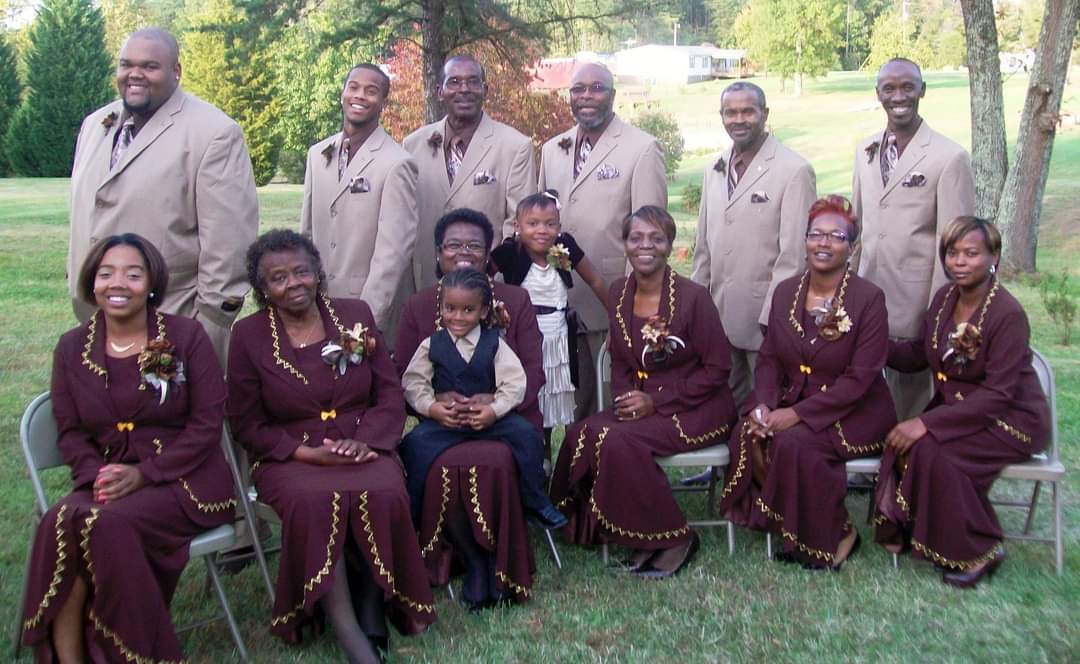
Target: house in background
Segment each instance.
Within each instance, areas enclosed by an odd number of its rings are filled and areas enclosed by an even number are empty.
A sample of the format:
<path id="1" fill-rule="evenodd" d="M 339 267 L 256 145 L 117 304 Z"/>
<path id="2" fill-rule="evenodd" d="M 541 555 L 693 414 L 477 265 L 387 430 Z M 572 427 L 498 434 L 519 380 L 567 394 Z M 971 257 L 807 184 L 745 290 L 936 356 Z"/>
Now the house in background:
<path id="1" fill-rule="evenodd" d="M 710 80 L 714 78 L 736 77 L 744 75 L 746 71 L 745 51 L 734 49 L 719 49 L 709 45 L 695 46 L 676 46 L 651 44 L 622 50 L 615 53 L 613 70 L 620 82 L 646 84 L 666 83 L 683 84 Z"/>

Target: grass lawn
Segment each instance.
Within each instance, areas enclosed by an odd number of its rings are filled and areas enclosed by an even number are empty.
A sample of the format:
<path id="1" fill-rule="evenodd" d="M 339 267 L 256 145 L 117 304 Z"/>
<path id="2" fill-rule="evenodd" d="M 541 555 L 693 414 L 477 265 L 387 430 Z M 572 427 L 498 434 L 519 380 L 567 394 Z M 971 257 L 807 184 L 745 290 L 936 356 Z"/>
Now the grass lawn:
<path id="1" fill-rule="evenodd" d="M 394 661 L 468 662 L 809 661 L 1071 661 L 1080 653 L 1080 506 L 1076 505 L 1080 484 L 1074 471 L 1065 482 L 1066 574 L 1054 575 L 1052 548 L 1042 544 L 1009 543 L 1009 559 L 994 580 L 973 591 L 959 592 L 944 586 L 930 565 L 905 560 L 895 572 L 881 549 L 868 545 L 838 574 L 812 573 L 766 560 L 763 535 L 739 530 L 734 556 L 728 557 L 722 531 L 704 530 L 701 554 L 681 576 L 665 582 L 644 582 L 606 570 L 597 551 L 562 545 L 563 571 L 557 571 L 539 537 L 535 539 L 538 568 L 532 603 L 473 617 L 450 602 L 444 591 L 437 591 L 439 621 L 422 637 L 392 639 Z M 31 492 L 17 443 L 19 417 L 31 398 L 48 387 L 50 353 L 59 335 L 74 324 L 65 287 L 67 180 L 0 180 L 0 306 L 0 439 L 7 449 L 0 466 L 0 582 L 0 624 L 4 629 L 4 648 L 15 624 L 28 538 Z M 872 78 L 862 74 L 835 74 L 809 85 L 801 100 L 781 93 L 775 80 L 762 80 L 770 99 L 772 131 L 814 163 L 820 193 L 849 191 L 854 145 L 859 138 L 883 127 L 883 116 L 874 103 Z M 1080 170 L 1080 129 L 1059 132 L 1048 188 L 1038 257 L 1040 268 L 1080 275 L 1079 199 L 1074 177 Z M 1062 456 L 1068 468 L 1080 469 L 1080 351 L 1060 344 L 1030 279 L 1007 284 L 1027 309 L 1033 328 L 1033 344 L 1047 355 L 1056 372 Z M 255 663 L 340 661 L 331 634 L 299 647 L 287 647 L 268 635 L 269 605 L 257 573 L 251 568 L 225 582 Z M 698 144 L 721 147 L 725 142 L 717 111 L 722 82 L 659 90 L 653 97 L 661 107 L 674 112 Z M 961 74 L 928 74 L 929 91 L 922 109 L 931 125 L 967 145 L 970 138 L 966 79 Z M 679 221 L 679 246 L 689 246 L 697 219 L 680 209 L 682 186 L 697 181 L 714 158 L 703 150 L 687 156 L 671 185 L 671 206 Z M 272 185 L 259 191 L 264 227 L 295 225 L 302 195 L 300 186 Z M 224 624 L 219 623 L 184 635 L 185 650 L 193 662 L 219 662 L 232 657 L 232 644 Z M 208 614 L 214 600 L 202 594 L 203 572 L 193 564 L 181 583 L 173 611 L 177 623 Z M 1007 114 L 1014 133 L 1026 81 L 1015 77 L 1007 82 Z M 852 494 L 848 506 L 865 539 L 867 498 Z M 1018 496 L 1030 487 L 1001 482 L 994 494 Z M 1044 531 L 1049 523 L 1047 490 L 1036 523 Z M 65 471 L 48 475 L 57 494 L 67 485 Z M 1002 510 L 1005 526 L 1016 528 L 1021 519 Z M 1066 92 L 1066 106 L 1076 107 L 1077 87 Z M 701 500 L 687 499 L 687 510 L 701 510 Z"/>

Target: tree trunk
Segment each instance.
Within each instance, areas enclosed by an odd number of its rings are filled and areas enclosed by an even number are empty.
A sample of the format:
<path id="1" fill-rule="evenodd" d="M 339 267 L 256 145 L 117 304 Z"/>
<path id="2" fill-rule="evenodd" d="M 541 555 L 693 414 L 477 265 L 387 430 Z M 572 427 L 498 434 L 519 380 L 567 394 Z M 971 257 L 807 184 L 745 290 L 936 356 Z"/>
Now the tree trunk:
<path id="1" fill-rule="evenodd" d="M 998 217 L 1005 241 L 1004 266 L 1010 272 L 1034 272 L 1041 207 L 1068 68 L 1072 45 L 1080 15 L 1080 0 L 1047 0 L 1037 53 L 1031 76 L 1018 135 L 1015 159 L 1006 179 L 998 210 Z"/>
<path id="2" fill-rule="evenodd" d="M 999 198 L 1004 187 L 1008 170 L 1008 161 L 998 40 L 993 3 L 989 0 L 961 0 L 966 37 L 971 105 L 972 158 L 976 190 L 976 215 L 991 219 L 997 216 Z"/>
<path id="3" fill-rule="evenodd" d="M 438 96 L 438 89 L 441 84 L 442 68 L 448 53 L 444 28 L 446 17 L 446 0 L 430 0 L 423 3 L 422 14 L 422 70 L 425 104 L 424 118 L 426 123 L 435 122 L 443 116 L 442 104 Z"/>
<path id="4" fill-rule="evenodd" d="M 803 74 L 800 72 L 796 72 L 794 75 L 794 97 L 801 97 L 803 88 Z"/>

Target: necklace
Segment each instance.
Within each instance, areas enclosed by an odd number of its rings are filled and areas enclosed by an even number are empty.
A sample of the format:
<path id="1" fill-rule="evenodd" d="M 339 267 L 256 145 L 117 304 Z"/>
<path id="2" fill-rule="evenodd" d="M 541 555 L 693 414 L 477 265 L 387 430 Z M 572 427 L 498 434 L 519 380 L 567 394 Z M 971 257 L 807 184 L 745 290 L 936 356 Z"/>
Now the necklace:
<path id="1" fill-rule="evenodd" d="M 134 341 L 130 343 L 125 346 L 121 346 L 110 340 L 109 344 L 112 350 L 118 353 L 123 353 L 129 350 L 134 346 L 136 342 Z"/>
<path id="2" fill-rule="evenodd" d="M 315 332 L 321 327 L 321 318 L 315 320 L 316 324 L 314 325 L 309 324 L 304 334 L 303 340 L 298 343 L 298 348 L 303 349 L 307 347 L 312 340 L 311 337 L 314 331 Z"/>

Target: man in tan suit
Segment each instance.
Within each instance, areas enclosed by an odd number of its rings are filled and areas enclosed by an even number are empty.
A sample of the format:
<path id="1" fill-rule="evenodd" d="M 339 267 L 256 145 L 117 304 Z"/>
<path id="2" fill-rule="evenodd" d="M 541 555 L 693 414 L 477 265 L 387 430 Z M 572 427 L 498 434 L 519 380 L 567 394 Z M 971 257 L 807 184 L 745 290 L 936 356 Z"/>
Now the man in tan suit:
<path id="1" fill-rule="evenodd" d="M 667 206 L 666 173 L 661 149 L 655 138 L 615 117 L 613 108 L 615 93 L 613 77 L 604 65 L 589 63 L 578 67 L 572 75 L 569 101 L 577 125 L 550 139 L 542 148 L 538 190 L 555 189 L 560 193 L 562 230 L 571 233 L 608 284 L 625 275 L 626 264 L 621 233 L 622 220 L 629 214 L 645 205 Z M 569 302 L 577 311 L 587 333 L 580 335 L 578 344 L 579 386 L 577 393 L 578 417 L 593 411 L 595 377 L 594 356 L 607 334 L 608 320 L 605 303 L 599 302 L 589 288 L 572 288 Z M 513 232 L 507 225 L 503 234 Z"/>
<path id="2" fill-rule="evenodd" d="M 415 287 L 418 291 L 435 283 L 436 250 L 431 241 L 436 221 L 449 210 L 467 208 L 482 212 L 493 222 L 495 247 L 502 241 L 503 225 L 512 225 L 518 201 L 536 192 L 536 174 L 531 140 L 511 127 L 493 120 L 483 110 L 487 87 L 482 66 L 470 56 L 454 56 L 445 62 L 439 96 L 448 114 L 442 120 L 422 127 L 405 138 L 402 145 L 414 158 L 419 169 L 418 191 L 419 227 L 413 265 Z"/>
<path id="3" fill-rule="evenodd" d="M 346 75 L 341 96 L 343 130 L 312 146 L 308 151 L 300 231 L 312 238 L 321 255 L 331 296 L 363 299 L 371 307 L 377 324 L 387 339 L 394 339 L 401 304 L 412 291 L 411 269 L 418 221 L 416 197 L 417 167 L 411 156 L 388 136 L 378 123 L 390 91 L 390 78 L 373 64 L 355 65 Z"/>
<path id="4" fill-rule="evenodd" d="M 814 168 L 803 158 L 781 144 L 775 136 L 765 131 L 769 111 L 763 90 L 754 84 L 741 81 L 729 85 L 721 95 L 721 114 L 725 129 L 733 141 L 733 146 L 705 171 L 691 279 L 709 288 L 721 316 L 721 320 L 732 347 L 731 389 L 738 404 L 751 391 L 755 361 L 769 317 L 772 294 L 778 283 L 801 272 L 805 264 L 805 236 L 808 212 L 817 195 Z"/>
<path id="5" fill-rule="evenodd" d="M 937 259 L 938 241 L 943 228 L 956 217 L 974 214 L 974 180 L 969 155 L 964 148 L 931 129 L 918 113 L 919 103 L 926 90 L 919 67 L 909 60 L 898 58 L 887 62 L 878 72 L 876 92 L 887 116 L 887 128 L 857 144 L 853 180 L 853 207 L 862 224 L 861 247 L 855 258 L 859 275 L 871 280 L 885 292 L 889 317 L 890 337 L 900 340 L 918 337 L 932 296 L 947 280 Z M 900 420 L 918 415 L 929 401 L 931 384 L 928 372 L 901 374 L 887 369 L 887 377 Z"/>
<path id="6" fill-rule="evenodd" d="M 70 211 L 70 236 L 67 273 L 76 316 L 83 322 L 93 314 L 94 307 L 77 299 L 75 279 L 90 248 L 102 238 L 118 233 L 135 232 L 149 239 L 164 254 L 169 270 L 169 288 L 160 310 L 197 319 L 204 325 L 223 364 L 229 329 L 248 289 L 243 257 L 258 231 L 258 207 L 251 163 L 240 127 L 219 109 L 179 89 L 181 70 L 176 40 L 164 30 L 149 28 L 131 33 L 120 52 L 116 78 L 120 99 L 99 109 L 84 119 L 77 142 L 71 180 Z"/>

